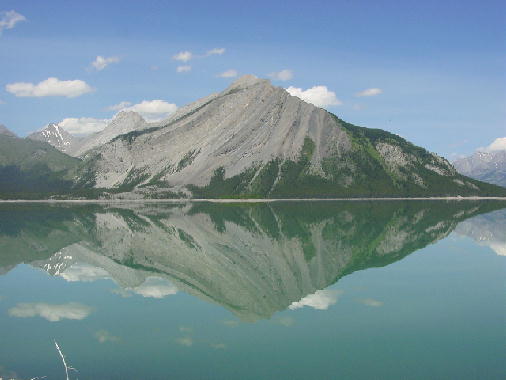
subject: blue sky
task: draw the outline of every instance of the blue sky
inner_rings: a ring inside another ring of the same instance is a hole
[[[47,124],[69,118],[110,119],[116,111],[107,108],[122,102],[138,108],[143,101],[159,100],[180,106],[227,87],[236,78],[218,75],[233,69],[239,75],[250,73],[262,77],[289,69],[292,77],[284,81],[273,78],[272,84],[304,90],[321,85],[332,91],[342,104],[324,107],[353,124],[392,131],[419,145],[452,159],[489,144],[496,138],[506,136],[506,3],[502,1],[267,1],[246,2],[234,1],[203,1],[181,2],[157,1],[45,1],[0,1],[0,12],[13,11],[27,19],[12,25],[0,24],[0,85],[0,122],[22,136]],[[7,86],[21,82],[37,84],[52,77],[62,81],[79,80],[93,90],[77,96],[41,96],[47,93]],[[115,60],[100,71],[91,66],[98,56]],[[194,57],[188,61],[174,60],[175,54],[190,51]],[[361,91],[373,88],[382,92],[373,96],[357,96]],[[191,66],[191,71],[177,73],[177,66]],[[223,53],[206,55],[211,49],[224,49]],[[40,96],[18,96],[24,92]]]

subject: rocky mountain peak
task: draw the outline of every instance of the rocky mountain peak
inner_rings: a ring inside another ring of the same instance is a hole
[[[59,150],[63,152],[67,152],[74,142],[75,138],[69,133],[64,129],[56,123],[50,123],[41,130],[40,130],[27,136],[27,138],[33,140],[46,142]]]
[[[139,123],[145,122],[144,118],[138,113],[133,111],[119,111],[114,117],[112,121],[108,126],[112,125],[113,122],[116,123],[130,122]]]
[[[270,81],[266,79],[261,79],[253,75],[249,74],[242,76],[232,83],[225,91],[245,89],[259,84],[269,84],[270,86]]]
[[[79,156],[90,150],[107,143],[119,135],[126,134],[133,131],[145,129],[149,125],[139,113],[132,111],[122,111],[115,115],[115,116],[101,132],[92,135],[88,138],[70,154],[74,156]]]

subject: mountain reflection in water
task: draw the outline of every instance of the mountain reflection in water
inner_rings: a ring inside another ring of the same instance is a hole
[[[110,277],[125,290],[160,298],[179,290],[225,307],[244,321],[254,321],[271,317],[275,312],[300,305],[307,298],[322,296],[321,290],[337,282],[340,278],[357,270],[387,265],[445,237],[467,218],[457,231],[482,241],[472,224],[474,216],[503,208],[505,203],[490,201],[378,201],[342,202],[321,201],[315,202],[233,203],[229,204],[201,203],[169,204],[165,203],[85,205],[4,204],[0,206],[0,274],[6,273],[20,263],[26,263],[71,281],[90,281]],[[496,211],[495,220],[505,221],[504,212]],[[493,237],[495,248],[501,239]],[[505,231],[503,222],[498,231]]]

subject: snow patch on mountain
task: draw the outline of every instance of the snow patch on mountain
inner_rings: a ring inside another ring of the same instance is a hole
[[[45,127],[41,130],[34,133],[30,134],[27,138],[32,140],[45,142],[51,145],[57,149],[63,152],[68,153],[76,142],[76,138],[56,123],[50,123]]]

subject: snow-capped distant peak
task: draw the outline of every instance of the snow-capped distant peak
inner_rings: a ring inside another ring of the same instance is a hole
[[[471,155],[455,161],[454,164],[455,168],[462,174],[480,180],[502,186],[506,186],[506,150],[489,150],[487,151],[478,151]]]
[[[50,123],[45,127],[41,130],[30,135],[27,138],[34,140],[46,142],[51,145],[63,152],[66,152],[74,142],[75,140],[74,136],[73,136],[56,123]]]

